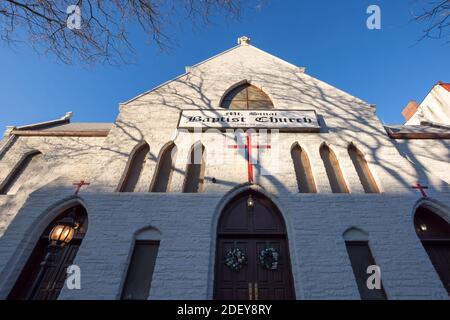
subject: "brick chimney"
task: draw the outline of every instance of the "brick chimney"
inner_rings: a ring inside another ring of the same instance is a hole
[[[407,121],[415,114],[419,107],[419,106],[416,101],[412,100],[411,100],[402,111],[402,114],[405,119],[405,121]]]

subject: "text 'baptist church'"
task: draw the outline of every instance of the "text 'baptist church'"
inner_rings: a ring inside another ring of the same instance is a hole
[[[318,129],[319,126],[315,112],[311,110],[296,110],[269,112],[245,111],[201,110],[183,110],[180,117],[179,128],[196,128],[200,127],[215,128],[266,128],[275,128],[295,130],[314,129]]]

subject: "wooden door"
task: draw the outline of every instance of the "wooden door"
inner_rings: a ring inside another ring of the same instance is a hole
[[[242,300],[260,300],[295,299],[285,224],[281,214],[273,203],[263,196],[253,191],[249,191],[233,199],[223,212],[219,221],[217,242],[214,299]],[[227,252],[233,248],[238,248],[247,256],[247,261],[239,271],[233,270],[225,264]],[[279,255],[277,269],[270,270],[261,264],[259,257],[260,252],[267,248],[274,248]],[[254,204],[251,208],[247,204],[250,196]]]

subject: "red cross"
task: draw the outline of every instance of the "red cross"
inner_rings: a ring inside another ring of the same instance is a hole
[[[251,141],[251,137],[249,132],[247,132],[246,140],[246,144],[242,145],[229,145],[228,148],[236,149],[240,149],[245,148],[246,150],[246,158],[248,170],[248,181],[249,183],[253,183],[253,166],[251,162],[251,150],[252,148],[259,149],[269,149],[272,147],[269,145],[263,145],[255,144],[257,145],[252,145]]]
[[[427,195],[425,191],[425,189],[428,189],[428,186],[423,186],[419,183],[418,182],[416,186],[412,186],[413,189],[416,189],[420,190],[421,193],[423,197],[427,197]]]
[[[82,186],[86,186],[91,184],[89,183],[88,183],[83,180],[81,180],[81,181],[77,183],[73,183],[74,186],[76,186],[75,195],[79,195],[78,194]]]

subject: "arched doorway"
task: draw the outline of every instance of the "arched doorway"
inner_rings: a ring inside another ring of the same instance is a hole
[[[444,287],[450,296],[450,224],[441,217],[429,209],[427,206],[421,205],[416,211],[414,218],[414,223],[416,232],[434,267],[441,280]]]
[[[65,284],[67,268],[72,265],[82,241],[87,231],[88,220],[85,208],[81,205],[76,205],[65,210],[54,219],[47,227],[41,235],[13,288],[8,296],[7,300],[56,300]]]
[[[295,299],[295,297],[285,222],[279,210],[268,198],[256,191],[248,190],[232,199],[226,206],[222,212],[218,223],[215,272],[214,299],[243,300],[256,300]],[[265,258],[261,259],[262,254]]]

